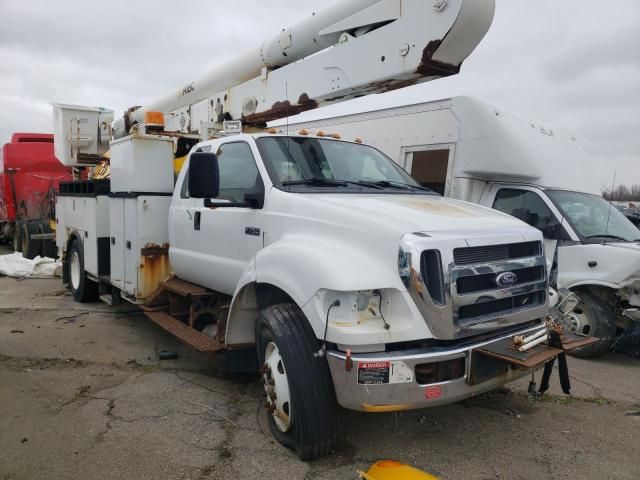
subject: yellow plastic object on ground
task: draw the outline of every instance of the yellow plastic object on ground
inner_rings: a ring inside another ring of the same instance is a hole
[[[362,472],[359,472],[361,479],[368,480],[439,480],[439,478],[427,473],[423,472],[397,461],[391,460],[384,460],[374,464],[366,473]]]

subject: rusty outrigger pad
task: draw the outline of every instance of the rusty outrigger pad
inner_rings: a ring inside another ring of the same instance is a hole
[[[512,338],[505,338],[489,344],[475,350],[479,354],[505,361],[513,365],[528,368],[536,368],[546,363],[560,354],[562,350],[548,346],[547,344],[542,344],[524,352],[520,352],[514,345]],[[564,351],[568,351],[597,342],[599,340],[594,337],[585,337],[570,333],[562,333],[561,340],[563,345]]]
[[[214,353],[222,350],[227,347],[211,337],[203,334],[171,316],[167,313],[162,311],[145,311],[146,316],[150,318],[151,320],[186,344],[201,352],[208,353]]]
[[[176,278],[171,278],[171,279],[164,281],[160,283],[160,287],[166,290],[179,295],[184,296],[192,296],[207,295],[212,293],[205,288]]]
[[[560,336],[563,346],[564,350],[568,352],[577,348],[578,348],[596,343],[599,339],[595,337],[579,335],[572,333],[566,332]]]

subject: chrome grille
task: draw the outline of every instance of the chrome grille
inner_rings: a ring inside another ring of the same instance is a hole
[[[519,243],[458,248],[454,249],[454,261],[456,265],[468,265],[486,262],[523,258],[537,256],[542,254],[542,250],[540,242],[535,241],[531,242],[523,242]]]
[[[445,295],[444,278],[442,268],[442,262],[440,252],[437,250],[426,250],[422,252],[420,267],[421,277],[426,285],[427,291],[436,305],[444,305],[445,301]]]
[[[467,320],[479,317],[513,312],[525,308],[531,308],[545,303],[545,292],[542,290],[520,295],[515,295],[510,297],[497,300],[487,300],[468,305],[463,306],[458,309],[458,318],[461,320]]]
[[[505,231],[501,244],[483,236],[476,239],[472,235],[466,239],[434,234],[427,237],[415,234],[407,234],[401,240],[399,258],[399,273],[404,284],[434,336],[439,339],[454,339],[482,333],[520,324],[544,317],[547,312],[547,288],[546,265],[541,241],[533,241],[505,243],[505,239],[517,237],[521,229],[517,233]],[[477,246],[480,241],[489,245]],[[469,248],[471,241],[477,244]],[[508,277],[510,282],[501,282]]]
[[[546,276],[546,265],[541,242],[534,241],[506,244],[456,248],[454,252],[454,266],[452,266],[452,296],[455,315],[459,324],[463,325],[470,322],[498,318],[545,305],[547,285]],[[499,277],[506,272],[513,274],[514,281],[511,285],[503,286],[498,284]]]
[[[469,269],[461,271],[461,275],[457,280],[457,294],[466,294],[485,291],[494,290],[498,288],[497,279],[500,273],[490,272],[482,274],[478,274]],[[516,275],[517,281],[512,285],[520,285],[532,282],[537,282],[544,281],[545,277],[545,268],[541,264],[533,267],[516,269],[510,270]],[[468,272],[468,276],[464,275]]]

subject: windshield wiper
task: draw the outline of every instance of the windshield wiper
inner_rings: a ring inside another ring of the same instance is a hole
[[[359,182],[347,180],[322,178],[315,177],[309,179],[299,180],[283,181],[281,185],[286,186],[307,185],[314,186],[324,186],[328,187],[341,186],[354,185],[368,187],[366,188],[382,189],[383,187],[368,183],[369,182]]]
[[[293,180],[283,181],[282,184],[284,186],[309,185],[314,186],[326,186],[330,187],[335,186],[347,186],[346,182],[331,179],[323,178],[317,178],[313,178],[300,180]]]
[[[384,188],[392,188],[406,190],[418,190],[423,191],[434,192],[430,189],[425,187],[415,185],[407,184],[400,182],[388,180],[380,180],[378,181],[371,181],[361,182],[369,185],[373,185]]]
[[[618,236],[609,234],[601,234],[597,235],[591,235],[586,237],[586,239],[601,238],[608,238],[625,242],[635,241],[633,240],[629,240],[623,237]]]

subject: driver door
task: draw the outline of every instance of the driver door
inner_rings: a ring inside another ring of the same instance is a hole
[[[197,283],[213,290],[232,295],[243,272],[256,253],[263,247],[263,219],[262,210],[248,207],[224,207],[229,203],[243,203],[246,193],[262,182],[251,146],[245,141],[221,141],[211,144],[211,152],[217,153],[220,176],[219,197],[213,200],[214,206],[204,207],[204,199],[193,199],[190,224],[184,234],[191,238],[191,246],[196,272],[190,277],[197,279]]]

